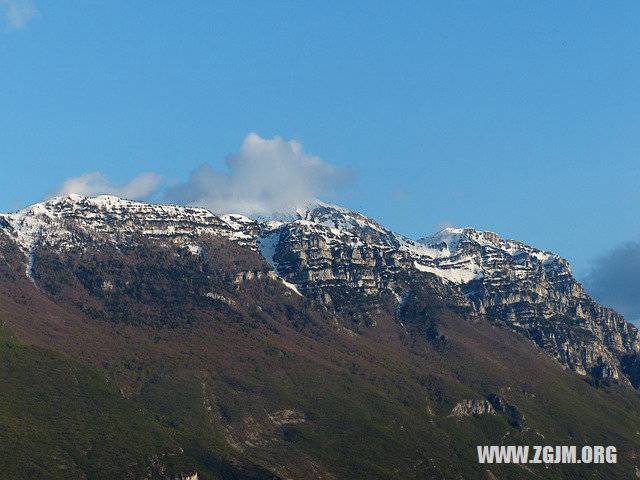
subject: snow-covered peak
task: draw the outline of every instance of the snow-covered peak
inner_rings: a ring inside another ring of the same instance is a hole
[[[480,247],[485,247],[485,251],[495,249],[501,250],[513,256],[523,253],[529,254],[541,261],[549,261],[557,257],[550,252],[543,251],[514,240],[500,238],[496,233],[488,231],[479,231],[472,228],[453,228],[449,227],[441,230],[432,236],[421,238],[417,242],[437,252],[435,257],[447,257],[458,254],[459,250],[469,246]]]
[[[367,227],[380,231],[389,231],[370,218],[358,212],[333,204],[328,203],[315,199],[306,204],[294,207],[287,211],[281,212],[277,212],[267,215],[250,215],[253,219],[264,222],[270,221],[284,223],[289,223],[299,220],[303,220],[315,223],[321,225],[346,231],[349,231],[354,228],[363,228]]]
[[[407,250],[411,248],[418,249],[423,247],[413,241],[399,235],[384,227],[369,217],[358,212],[336,205],[328,203],[315,199],[307,204],[293,208],[287,212],[274,213],[268,216],[253,216],[252,218],[272,228],[285,224],[298,224],[318,231],[325,229],[333,235],[343,232],[359,238],[366,243],[374,245]]]
[[[493,232],[476,230],[472,228],[446,228],[431,236],[420,239],[418,243],[426,248],[427,254],[416,261],[416,268],[434,273],[455,283],[463,284],[482,279],[486,282],[498,281],[507,275],[512,280],[522,280],[536,275],[549,269],[570,274],[568,263],[550,252],[546,252],[517,241],[503,239]]]
[[[317,199],[310,200],[310,202],[293,207],[287,210],[272,212],[267,214],[263,213],[257,213],[249,215],[249,217],[255,220],[266,223],[269,222],[288,223],[301,219],[306,219],[311,211],[312,211],[316,208],[327,204]]]
[[[0,215],[0,228],[12,236],[28,255],[41,242],[63,248],[81,245],[86,236],[117,241],[124,235],[141,235],[158,238],[168,238],[185,245],[192,245],[195,238],[208,234],[222,236],[259,250],[278,272],[273,260],[276,245],[281,241],[279,232],[285,229],[299,237],[312,236],[334,249],[376,248],[383,252],[396,251],[418,270],[430,272],[457,284],[466,284],[476,280],[497,278],[505,271],[511,272],[518,278],[524,278],[542,269],[554,269],[565,272],[569,271],[565,261],[554,255],[513,240],[503,240],[496,233],[479,231],[472,228],[445,228],[432,236],[423,238],[416,242],[393,232],[363,214],[338,206],[316,200],[287,212],[257,219],[235,214],[218,216],[203,208],[147,203],[127,200],[108,195],[89,197],[78,195],[69,195],[46,200],[11,214]],[[292,238],[286,234],[281,238]]]
[[[245,217],[234,215],[219,217],[205,209],[162,204],[153,204],[123,199],[110,195],[87,197],[75,194],[55,197],[30,206],[11,214],[0,214],[0,219],[8,232],[26,252],[32,251],[39,241],[62,246],[71,246],[76,241],[74,230],[79,228],[89,233],[93,232],[114,236],[124,234],[140,234],[152,237],[194,237],[204,234],[222,235],[235,240],[252,241],[252,237],[249,232],[255,223]]]

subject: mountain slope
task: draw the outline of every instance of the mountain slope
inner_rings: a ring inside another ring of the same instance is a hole
[[[385,228],[362,214],[317,201],[271,219],[250,219],[237,215],[216,216],[204,209],[128,201],[109,196],[92,198],[70,195],[34,205],[14,214],[0,216],[1,227],[18,243],[28,257],[42,244],[57,248],[72,249],[87,243],[103,242],[118,245],[135,236],[169,240],[196,253],[200,247],[191,241],[201,235],[224,237],[250,249],[257,249],[289,286],[323,303],[332,303],[332,292],[350,289],[368,295],[391,290],[400,301],[404,294],[400,279],[417,271],[432,273],[458,288],[478,314],[507,323],[510,328],[529,337],[565,366],[582,374],[640,386],[640,333],[614,311],[600,306],[587,295],[572,275],[568,263],[562,258],[515,241],[500,239],[496,234],[468,229],[446,229],[433,236],[414,242]],[[29,276],[31,261],[27,259],[25,269]]]
[[[364,223],[329,224],[301,218],[287,222],[255,221],[232,215],[199,222],[189,209],[151,206],[109,198],[109,207],[99,205],[105,201],[66,196],[45,207],[46,213],[5,215],[0,240],[0,314],[19,342],[62,354],[112,381],[128,402],[139,405],[184,453],[183,460],[205,478],[314,478],[484,478],[487,468],[477,464],[476,444],[615,444],[620,452],[618,465],[490,466],[491,475],[500,478],[635,478],[640,404],[636,392],[611,376],[582,377],[564,369],[506,316],[470,295],[472,282],[458,283],[415,266],[419,264],[442,270],[470,255],[485,273],[525,269],[527,278],[518,287],[527,293],[543,274],[550,293],[540,303],[556,295],[554,276],[531,259],[519,264],[522,255],[462,238],[417,244]],[[30,228],[36,216],[43,229]],[[447,236],[474,234],[448,231]],[[527,255],[538,258],[534,248]]]
[[[135,404],[122,398],[116,386],[107,382],[100,374],[60,354],[44,349],[4,340],[0,342],[0,380],[2,387],[0,394],[0,470],[3,478],[30,478],[55,479],[92,477],[101,478],[124,474],[121,478],[142,478],[146,475],[154,475],[187,472],[191,469],[180,452],[179,446],[164,429]]]

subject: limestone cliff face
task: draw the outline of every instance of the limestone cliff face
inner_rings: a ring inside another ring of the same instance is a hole
[[[290,282],[298,285],[301,290],[309,292],[327,287],[344,286],[357,289],[366,294],[375,294],[385,289],[392,289],[396,283],[398,274],[412,267],[411,261],[406,254],[392,247],[378,244],[367,243],[357,236],[348,232],[317,225],[311,225],[301,222],[293,222],[282,226],[258,240],[258,244],[265,256],[277,268],[277,273]],[[265,245],[270,242],[274,253],[267,255]]]
[[[460,250],[483,266],[483,275],[459,286],[477,310],[493,320],[505,322],[509,327],[530,337],[562,364],[582,374],[590,374],[597,378],[611,378],[638,385],[639,377],[624,366],[622,360],[632,358],[640,352],[640,340],[637,329],[616,312],[599,305],[590,298],[572,275],[568,264],[563,258],[535,251],[527,251],[527,247],[521,245],[516,249],[499,239],[484,245],[473,240],[474,233],[468,232],[468,238],[463,240]]]
[[[572,275],[568,262],[557,256],[512,240],[503,240],[493,232],[479,232],[473,229],[447,229],[416,243],[385,230],[377,224],[365,225],[334,220],[340,212],[336,211],[333,218],[334,226],[301,220],[284,224],[275,229],[263,231],[257,245],[281,277],[297,285],[303,293],[330,302],[329,287],[344,286],[373,296],[386,289],[401,294],[408,284],[399,280],[419,281],[410,275],[417,270],[434,274],[450,285],[460,290],[477,313],[501,323],[530,338],[563,365],[583,375],[591,375],[597,379],[610,378],[638,387],[640,383],[640,337],[636,328],[615,311],[601,306],[591,299]],[[341,225],[348,224],[348,229],[336,228]],[[323,207],[326,219],[328,208]]]
[[[637,329],[616,312],[598,305],[585,292],[573,276],[567,262],[560,257],[513,240],[504,240],[494,233],[465,229],[446,229],[433,236],[413,241],[394,233],[364,215],[339,207],[318,202],[275,219],[251,219],[238,215],[218,216],[204,209],[132,202],[108,196],[89,198],[73,195],[53,199],[12,214],[0,215],[0,229],[20,245],[25,255],[25,271],[29,276],[29,256],[40,244],[60,248],[93,248],[101,242],[129,242],[137,235],[168,239],[184,246],[195,254],[199,252],[198,239],[204,235],[223,236],[246,248],[257,249],[272,266],[276,275],[306,296],[331,305],[336,288],[369,296],[390,290],[400,302],[421,281],[439,282],[459,292],[454,301],[464,302],[479,315],[483,315],[528,337],[568,369],[600,379],[609,378],[640,387],[640,338]]]

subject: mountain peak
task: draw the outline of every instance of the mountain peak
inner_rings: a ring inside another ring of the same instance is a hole
[[[502,250],[512,256],[514,256],[525,253],[530,255],[543,262],[548,262],[558,257],[552,253],[535,248],[518,241],[510,239],[503,239],[496,233],[489,231],[479,231],[471,227],[461,228],[447,227],[430,236],[419,239],[418,243],[435,250],[435,257],[456,255],[460,249],[473,245],[477,248],[494,249]]]
[[[89,197],[76,194],[55,197],[30,206],[11,214],[0,215],[4,224],[9,225],[13,235],[25,251],[30,251],[38,240],[43,240],[60,242],[71,237],[63,222],[71,220],[78,226],[113,235],[132,233],[154,236],[179,235],[191,237],[204,233],[219,235],[254,245],[256,236],[252,231],[259,227],[271,231],[285,224],[295,224],[321,230],[331,237],[347,234],[366,244],[395,249],[418,259],[420,265],[455,283],[465,282],[482,277],[483,262],[475,261],[471,270],[464,275],[451,274],[458,264],[452,263],[443,270],[435,264],[454,258],[482,258],[486,251],[500,251],[511,257],[524,253],[542,262],[547,262],[559,257],[513,240],[503,240],[496,233],[469,228],[445,228],[431,236],[413,241],[386,228],[371,218],[358,212],[316,199],[288,211],[265,216],[246,217],[242,215],[230,214],[219,216],[203,208],[148,203],[123,199],[112,195]]]
[[[331,304],[334,289],[374,296],[386,291],[396,296],[405,291],[408,281],[435,282],[453,289],[479,313],[507,319],[515,329],[523,328],[535,333],[538,318],[578,318],[586,321],[619,325],[630,340],[624,351],[640,347],[635,330],[626,332],[626,326],[614,315],[593,302],[572,276],[567,262],[559,257],[517,241],[501,239],[496,233],[468,228],[447,228],[415,242],[388,229],[363,214],[321,201],[314,201],[293,210],[279,219],[257,220],[234,214],[219,216],[203,208],[144,203],[106,195],[95,197],[69,195],[50,199],[10,214],[0,215],[0,230],[19,245],[25,255],[26,273],[30,276],[32,260],[41,248],[50,248],[61,254],[86,251],[102,244],[130,244],[138,239],[150,238],[198,252],[210,236],[225,238],[245,247],[258,251],[287,285],[303,294]],[[593,366],[593,359],[581,360],[576,354],[570,359],[576,370],[587,373]],[[612,357],[607,360],[615,379],[620,375],[619,366]],[[556,340],[550,337],[543,341],[556,346]],[[550,349],[564,363],[562,354]]]
[[[246,231],[251,229],[250,223],[256,223],[240,216],[230,216],[220,217],[203,208],[187,207],[165,204],[154,204],[123,199],[112,195],[105,195],[90,197],[74,194],[58,196],[30,206],[11,214],[0,214],[4,227],[26,253],[32,251],[38,243],[43,242],[65,248],[81,243],[69,226],[73,225],[74,229],[82,229],[89,235],[101,234],[113,238],[121,235],[138,234],[150,237],[193,238],[206,233],[226,237],[243,243],[253,237]]]

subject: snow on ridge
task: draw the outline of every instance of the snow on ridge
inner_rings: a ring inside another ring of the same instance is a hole
[[[512,256],[515,256],[523,252],[535,258],[541,262],[547,263],[559,257],[550,252],[541,250],[511,239],[502,239],[496,233],[488,231],[479,231],[469,227],[463,228],[453,228],[449,227],[441,230],[432,236],[422,238],[417,241],[418,243],[429,247],[435,249],[439,252],[435,257],[443,257],[455,255],[460,245],[465,242],[470,242],[491,249],[501,250]]]
[[[383,234],[391,234],[393,233],[370,218],[363,214],[334,204],[327,203],[317,199],[314,199],[306,204],[294,207],[288,211],[282,212],[276,212],[266,215],[262,214],[250,215],[251,218],[262,223],[274,222],[281,223],[290,223],[298,221],[307,221],[314,224],[353,233],[353,229],[370,229]]]
[[[507,265],[511,265],[514,277],[521,280],[534,273],[537,265],[541,265],[546,269],[568,269],[566,263],[558,256],[511,239],[504,240],[495,233],[478,231],[472,228],[445,228],[432,236],[419,239],[418,243],[428,249],[427,254],[422,258],[417,259],[414,264],[416,269],[433,273],[456,284],[463,284],[482,279],[489,281],[499,278]]]
[[[10,232],[28,257],[41,239],[54,240],[61,245],[72,243],[73,235],[65,226],[64,219],[68,218],[107,234],[118,232],[138,232],[154,236],[192,236],[204,233],[215,233],[235,241],[255,242],[257,249],[278,274],[278,266],[273,257],[279,238],[280,227],[286,224],[299,225],[303,232],[311,232],[324,236],[329,245],[344,244],[352,248],[368,245],[388,249],[396,249],[413,259],[413,268],[433,273],[454,283],[461,284],[482,278],[489,278],[497,272],[504,261],[517,263],[519,276],[525,275],[530,267],[528,262],[541,263],[547,268],[565,268],[563,262],[556,262],[560,257],[513,240],[504,240],[492,232],[483,232],[470,228],[446,228],[429,237],[415,241],[389,230],[363,214],[338,206],[315,200],[286,214],[278,214],[260,220],[237,214],[216,215],[204,208],[140,202],[122,199],[111,195],[90,197],[73,194],[54,198],[30,206],[11,214],[0,214],[0,218],[10,225]],[[473,258],[469,257],[468,252],[473,252]],[[256,236],[258,227],[262,232]]]
[[[252,241],[252,237],[243,228],[252,221],[239,215],[228,215],[224,219],[203,208],[180,206],[165,204],[153,204],[122,199],[111,195],[103,195],[95,197],[86,197],[74,194],[64,196],[60,196],[29,206],[14,213],[0,215],[3,220],[10,226],[10,233],[25,253],[33,251],[40,238],[60,244],[70,240],[72,236],[65,224],[66,219],[77,221],[80,226],[92,228],[110,235],[137,231],[145,235],[157,236],[178,235],[196,235],[204,233],[213,233],[222,235],[234,240]],[[116,227],[111,225],[114,220],[120,221]]]

